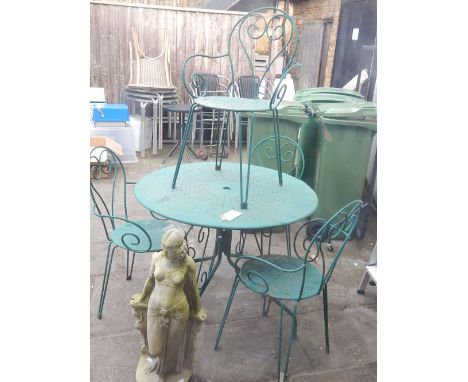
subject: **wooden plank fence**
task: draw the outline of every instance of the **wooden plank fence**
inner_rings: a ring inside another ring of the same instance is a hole
[[[148,56],[156,56],[162,51],[165,33],[169,33],[170,45],[170,66],[172,81],[179,90],[183,100],[188,101],[181,79],[181,69],[184,61],[190,54],[199,53],[214,55],[227,53],[227,38],[233,26],[244,14],[239,12],[225,12],[201,9],[180,8],[128,3],[109,3],[92,1],[90,5],[90,85],[96,87],[104,87],[107,101],[115,103],[120,101],[121,90],[128,84],[130,71],[129,64],[130,60],[129,45],[132,27],[136,29],[142,50]],[[228,60],[211,60],[203,59],[195,63],[199,72],[220,74],[229,77]],[[237,41],[234,46],[234,64],[236,68],[236,75],[248,74],[248,64]],[[253,52],[254,48],[252,44],[246,48]]]
[[[297,72],[295,83],[296,90],[320,86],[323,86],[325,70],[329,41],[329,34],[330,26],[329,22],[321,20],[304,22],[300,27],[301,32],[298,47],[298,62],[302,64],[301,68]]]

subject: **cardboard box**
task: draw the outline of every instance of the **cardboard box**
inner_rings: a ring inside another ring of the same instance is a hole
[[[90,139],[90,148],[99,146],[103,146],[108,148],[114,151],[119,156],[123,155],[122,146],[111,139],[107,137],[103,136],[91,136]],[[104,171],[99,178],[108,178],[111,173],[107,173],[105,166],[103,167]],[[90,159],[90,168],[98,162],[95,159],[94,161]],[[90,170],[90,178],[94,178],[92,173]],[[101,158],[104,160],[107,158]]]
[[[104,127],[95,127],[90,129],[90,136],[95,137],[99,136],[108,138],[117,143],[121,146],[122,151],[122,155],[119,154],[119,157],[122,163],[134,163],[138,162],[135,151],[134,132],[130,126],[126,127],[120,127],[106,126]]]
[[[90,139],[90,147],[103,146],[104,146],[112,150],[118,155],[123,155],[123,153],[122,146],[113,140],[105,136],[91,136]]]

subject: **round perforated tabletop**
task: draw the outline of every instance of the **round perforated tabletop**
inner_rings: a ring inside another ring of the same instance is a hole
[[[263,167],[251,165],[250,182],[247,209],[240,210],[240,186],[239,181],[240,171],[238,163],[223,162],[221,170],[214,170],[215,162],[196,162],[198,163],[183,164],[180,168],[175,189],[171,188],[175,167],[167,167],[148,174],[139,180],[136,184],[134,190],[136,198],[145,208],[159,215],[175,221],[197,226],[222,229],[239,230],[269,228],[290,224],[310,216],[315,212],[318,202],[316,194],[305,182],[287,174],[283,174],[283,185],[279,187],[277,171]],[[232,221],[221,220],[220,215],[232,209],[243,213]],[[247,165],[243,170],[244,178],[247,171]]]

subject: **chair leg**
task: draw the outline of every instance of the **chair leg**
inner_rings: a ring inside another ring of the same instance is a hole
[[[297,332],[297,317],[295,313],[294,314],[292,317],[293,322],[292,323],[292,329],[293,333],[292,337],[295,341],[296,340],[298,339]]]
[[[111,249],[113,245],[113,243],[109,243],[105,267],[103,282],[101,290],[100,303],[99,301],[98,316],[97,314],[98,319],[102,319],[102,313],[107,289],[109,278],[114,252],[117,247],[115,246]]]
[[[278,177],[279,181],[279,185],[282,186],[282,177],[281,156],[280,144],[279,123],[278,111],[274,110],[272,111],[273,115],[273,122],[274,126],[275,142],[276,147],[277,165]]]
[[[291,331],[288,343],[288,348],[286,356],[286,362],[285,364],[283,381],[284,382],[287,380],[288,374],[288,367],[291,350],[292,345],[292,341],[293,339],[297,339],[297,319],[296,314],[297,308],[297,304],[296,302],[293,312],[292,320],[293,318],[292,324]]]
[[[266,296],[263,296],[263,302],[262,315],[264,316],[268,316],[269,311],[271,303],[271,298]],[[268,299],[268,304],[267,302]]]
[[[238,113],[237,120],[237,124],[239,139],[239,154],[240,176],[240,201],[241,203],[240,208],[243,209],[247,209],[247,204],[246,200],[244,203],[243,184],[243,167],[242,163],[243,151],[243,130],[241,122],[242,118],[242,113]]]
[[[260,233],[260,242],[255,231],[253,232],[254,238],[256,242],[257,247],[260,255],[263,255],[263,230],[261,230]]]
[[[190,109],[187,124],[185,127],[185,131],[183,135],[182,140],[180,144],[180,148],[177,162],[175,171],[172,183],[172,187],[174,190],[177,180],[178,174],[183,157],[184,152],[186,147],[187,140],[190,132],[192,128],[192,121],[194,110],[196,106],[196,104],[192,104],[191,108]]]
[[[223,119],[221,123],[221,112],[218,108],[216,129],[217,133],[216,142],[216,153],[215,170],[220,170],[221,168],[225,148],[226,134],[225,136],[227,127],[225,129],[224,122],[224,110],[223,113]]]
[[[325,335],[326,347],[326,351],[328,355],[330,353],[329,346],[329,342],[328,323],[328,309],[327,290],[327,284],[325,284],[323,288],[323,299],[324,317]]]
[[[237,288],[239,281],[239,279],[236,275],[233,285],[224,314],[219,330],[217,335],[216,342],[214,348],[214,350],[218,350],[218,346],[224,327],[230,308]]]
[[[282,345],[282,341],[283,313],[284,307],[281,305],[280,315],[279,326],[278,331],[279,329],[279,335],[278,352],[277,356],[278,360],[277,365],[277,382],[281,382],[281,376],[280,371],[281,373],[281,361]]]
[[[202,109],[200,113],[200,125],[199,134],[199,138],[200,150],[203,146],[204,130],[204,115],[205,111]]]
[[[291,241],[290,226],[288,225],[286,226],[285,227],[285,234],[286,238],[287,254],[289,256],[291,256]]]
[[[133,254],[130,266],[130,273],[129,270],[129,258],[130,252],[131,251],[127,250],[127,265],[126,272],[127,270],[126,280],[131,280],[133,271],[134,261],[135,257],[135,253],[133,250]]]
[[[254,113],[250,113],[250,125],[248,126],[247,135],[247,172],[246,186],[245,197],[245,208],[247,208],[248,195],[250,182],[250,178],[251,158],[251,153],[252,147],[251,142],[253,130],[254,129],[255,117]]]
[[[240,157],[239,161],[240,169],[240,191],[241,209],[247,209],[247,205],[250,177],[251,153],[251,146],[249,143],[249,134],[251,137],[252,133],[254,124],[254,115],[255,114],[251,113],[250,135],[248,132],[247,141],[247,173],[245,185],[245,195],[244,192],[243,165],[242,166],[243,149],[243,138],[242,117],[242,113],[239,112],[237,122],[239,138],[239,147]]]

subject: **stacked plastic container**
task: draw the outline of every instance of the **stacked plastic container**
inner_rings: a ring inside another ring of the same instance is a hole
[[[135,147],[135,139],[133,130],[128,123],[129,121],[128,106],[124,104],[108,104],[104,102],[94,103],[92,101],[91,105],[93,126],[90,130],[90,136],[103,136],[108,137],[122,146],[123,155],[120,158],[123,163],[132,163],[138,161],[136,156]]]

